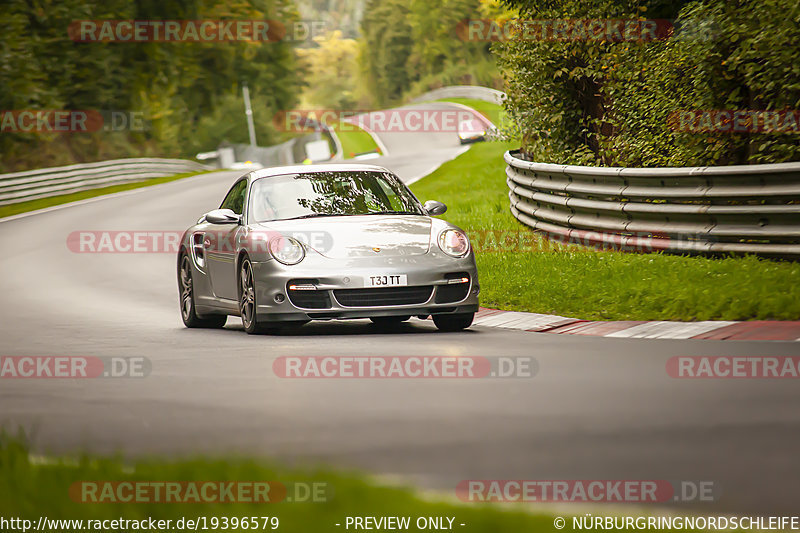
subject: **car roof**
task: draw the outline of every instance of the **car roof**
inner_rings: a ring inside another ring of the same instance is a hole
[[[251,173],[252,179],[256,179],[280,175],[309,173],[339,171],[343,172],[352,171],[362,171],[383,172],[392,173],[387,169],[376,165],[358,164],[320,164],[316,165],[299,165],[272,167],[254,171]]]

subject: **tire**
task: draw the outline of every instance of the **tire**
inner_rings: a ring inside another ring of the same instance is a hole
[[[474,317],[474,313],[460,313],[458,314],[435,314],[432,316],[434,323],[440,331],[451,332],[460,331],[466,329],[472,324]]]
[[[407,321],[412,317],[408,316],[385,316],[383,317],[371,317],[370,319],[375,326],[386,327],[390,327],[397,326],[403,322]]]
[[[184,325],[189,328],[211,328],[218,329],[224,327],[227,320],[227,315],[217,315],[199,316],[196,312],[196,307],[194,299],[192,268],[191,260],[188,255],[184,253],[180,256],[178,276],[181,315]]]
[[[263,324],[258,322],[256,310],[257,310],[255,283],[251,262],[246,256],[240,265],[238,278],[239,284],[239,308],[244,330],[249,334],[259,334],[265,332],[267,329]]]

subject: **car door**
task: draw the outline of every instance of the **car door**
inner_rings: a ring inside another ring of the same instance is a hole
[[[237,247],[237,237],[245,230],[242,224],[211,224],[205,240],[208,262],[208,270],[214,294],[219,298],[238,300],[238,288],[236,282],[236,267],[235,263]],[[230,209],[235,213],[242,216],[247,190],[247,179],[243,178],[234,184],[221,204],[219,209]]]

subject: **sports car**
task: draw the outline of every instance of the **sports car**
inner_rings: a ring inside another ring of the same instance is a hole
[[[240,316],[245,331],[252,334],[289,326],[298,326],[312,320],[369,319],[377,325],[392,326],[415,316],[432,319],[439,330],[458,331],[469,327],[478,308],[479,283],[474,255],[465,231],[435,216],[445,213],[447,206],[434,200],[421,203],[398,177],[385,168],[369,165],[321,165],[280,167],[252,171],[235,181],[218,209],[206,213],[182,235],[177,264],[181,316],[186,327],[222,328],[229,316]]]
[[[474,119],[465,120],[459,123],[458,128],[458,134],[460,145],[486,140],[486,126],[478,120],[473,118]]]

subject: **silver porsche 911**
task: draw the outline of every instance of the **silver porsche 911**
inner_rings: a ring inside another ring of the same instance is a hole
[[[369,318],[376,324],[388,326],[407,320],[412,316],[431,317],[439,330],[456,331],[469,327],[478,308],[479,287],[475,260],[467,235],[460,228],[432,216],[443,214],[447,206],[434,200],[421,204],[400,179],[383,167],[365,165],[323,165],[272,168],[254,171],[236,180],[217,210],[207,213],[183,234],[178,256],[178,275],[182,320],[187,327],[221,328],[229,315],[240,316],[246,332],[252,333],[319,320]]]

